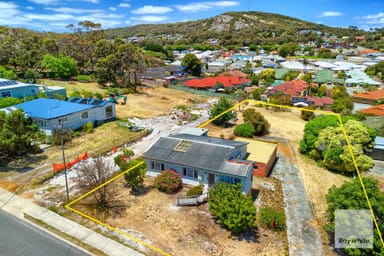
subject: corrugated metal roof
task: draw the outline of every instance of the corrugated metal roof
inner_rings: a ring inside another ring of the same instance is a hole
[[[375,149],[384,149],[384,137],[377,136],[375,139]]]
[[[253,170],[253,165],[245,163],[236,162],[224,161],[220,169],[221,172],[226,174],[244,177],[246,177],[248,172],[251,170]]]
[[[224,161],[228,160],[235,147],[246,144],[247,143],[226,140],[204,136],[196,136],[184,134],[178,134],[165,137],[161,137],[144,153],[144,157],[150,159],[173,163],[184,166],[188,166],[208,170],[219,171]],[[177,151],[175,148],[182,140],[192,141],[192,143],[186,152]]]
[[[90,109],[95,106],[75,103],[54,99],[39,98],[35,100],[19,104],[14,107],[23,109],[25,113],[31,117],[45,119],[52,119],[72,114],[73,113],[82,111]]]

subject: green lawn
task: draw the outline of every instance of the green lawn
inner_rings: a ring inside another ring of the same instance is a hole
[[[100,86],[96,83],[91,82],[89,83],[84,83],[73,81],[63,81],[46,79],[42,79],[38,81],[38,84],[46,85],[51,86],[58,86],[65,87],[67,91],[67,95],[69,95],[75,91],[77,90],[79,91],[84,90],[89,91],[93,93],[101,93],[103,96],[105,92],[106,94],[106,90],[99,87]]]

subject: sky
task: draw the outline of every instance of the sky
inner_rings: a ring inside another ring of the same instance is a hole
[[[156,24],[171,23],[208,18],[230,11],[260,11],[285,15],[308,21],[336,27],[342,27],[355,26],[362,29],[379,28],[384,27],[384,0],[378,0],[262,0],[210,1],[186,0],[121,0],[117,1],[113,0],[26,0],[0,1],[0,25],[22,28],[45,32],[71,32],[65,27],[70,24],[77,26],[79,22],[87,20],[101,24],[104,29],[130,26],[140,24]]]

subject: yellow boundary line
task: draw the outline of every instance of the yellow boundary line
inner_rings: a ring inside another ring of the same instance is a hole
[[[65,209],[66,208],[94,222],[103,226],[128,238],[148,248],[165,256],[170,256],[170,254],[158,248],[147,243],[103,222],[88,215],[82,212],[71,207],[72,205],[86,197],[102,187],[114,181],[122,176],[126,173],[142,165],[144,161],[139,162],[139,163],[127,170],[114,177],[106,182],[91,190],[74,200],[65,205]],[[359,180],[364,193],[365,198],[367,202],[368,206],[382,245],[384,248],[384,243],[380,229],[378,224],[371,204],[359,169],[349,140],[344,126],[342,122],[341,115],[337,113],[326,111],[306,109],[305,110],[306,111],[328,115],[333,115],[338,117],[338,120],[344,136],[346,140],[350,153],[352,157],[353,163],[358,175]],[[244,100],[225,111],[203,123],[196,127],[201,128],[205,126],[223,115],[235,109],[245,103],[252,103],[256,105],[261,105],[280,108],[291,109],[295,110],[300,111],[304,110],[303,108],[288,106],[273,104],[260,101],[252,100]]]

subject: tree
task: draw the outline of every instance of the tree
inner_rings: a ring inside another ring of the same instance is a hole
[[[218,182],[214,184],[210,191],[210,197],[208,201],[209,209],[213,215],[217,217],[220,223],[222,224],[232,232],[238,234],[249,230],[257,227],[256,220],[256,209],[251,198],[246,196],[242,194],[241,189],[241,184],[237,184],[231,185],[232,184]]]
[[[184,66],[185,71],[191,71],[192,75],[195,76],[200,76],[201,72],[202,64],[200,60],[194,54],[190,53],[189,53],[185,55],[182,60],[181,65]]]
[[[266,88],[264,87],[258,87],[253,90],[252,91],[252,98],[255,100],[261,100],[261,95],[265,92]]]
[[[264,117],[261,113],[257,112],[252,108],[247,108],[243,113],[243,118],[245,123],[249,123],[254,129],[254,135],[264,135],[268,133],[269,131],[270,125],[269,123]]]
[[[106,56],[99,59],[96,65],[95,75],[98,83],[103,86],[106,86],[110,84],[115,87],[126,88],[130,88],[136,91],[139,84],[140,86],[140,79],[146,68],[145,58],[144,54],[140,49],[135,46],[131,44],[126,44],[117,40],[114,44],[115,50],[111,53]],[[105,50],[98,49],[102,52],[108,53],[111,51],[104,49]]]
[[[253,137],[255,133],[255,131],[252,125],[248,123],[244,123],[237,126],[236,127],[234,131],[234,133],[236,136],[249,137]]]
[[[267,68],[265,69],[264,69],[260,72],[258,78],[259,76],[259,82],[260,80],[262,84],[272,84],[274,82],[275,78],[275,70],[271,68]]]
[[[39,131],[36,125],[31,123],[31,120],[26,118],[22,110],[19,109],[6,114],[2,111],[0,111],[0,162],[8,162],[16,157],[21,156],[27,153],[34,153],[39,150],[38,146],[32,144],[32,138],[37,136]]]
[[[146,167],[145,169],[142,165],[141,167],[137,167],[128,172],[124,174],[124,177],[127,183],[127,186],[131,188],[133,193],[136,193],[140,191],[144,186],[144,179],[146,171]],[[138,163],[137,161],[137,163],[135,162],[137,165]],[[132,166],[134,166],[133,163]]]
[[[175,171],[171,169],[169,170],[165,170],[160,173],[155,179],[154,184],[155,187],[161,191],[169,194],[173,194],[176,193],[181,190],[183,186],[182,183],[182,179],[180,175]]]
[[[319,132],[318,137],[314,145],[314,150],[310,153],[312,157],[321,161],[328,169],[344,173],[352,173],[356,170],[354,164],[349,147],[346,143],[343,131],[339,126],[336,127],[330,126],[323,129]],[[363,149],[372,148],[375,136],[375,134],[371,134],[368,128],[358,121],[354,120],[349,120],[344,125],[345,131],[351,146],[356,163],[360,171],[368,171],[373,165],[373,159],[370,157],[364,154]]]
[[[346,210],[367,209],[369,208],[362,188],[359,179],[355,179],[350,182],[346,182],[339,188],[334,186],[330,188],[326,198],[328,205],[328,211],[330,223],[329,225],[329,229],[333,234],[335,227],[335,210]],[[371,178],[367,178],[363,177],[363,182],[374,213],[380,230],[384,230],[384,208],[381,206],[384,199],[384,194],[378,186],[378,181]],[[373,248],[371,249],[364,249],[360,248],[354,249],[344,249],[347,255],[384,255],[384,249],[381,244],[377,230],[374,228],[373,237],[374,235]]]
[[[286,43],[281,45],[278,49],[278,54],[283,57],[292,56],[294,56],[296,51],[300,49],[300,46],[297,45],[291,42],[292,43]]]
[[[233,107],[233,105],[230,100],[224,97],[221,97],[218,102],[214,104],[209,113],[210,118],[213,118],[219,115],[225,111]],[[233,111],[229,111],[214,120],[213,121],[214,124],[220,126],[225,126],[226,122],[234,118],[234,114],[231,112]]]
[[[314,144],[316,141],[321,130],[325,128],[330,126],[334,127],[339,126],[339,122],[337,116],[329,115],[321,115],[323,116],[318,116],[314,118],[307,122],[304,128],[304,134],[303,138],[300,143],[300,152],[303,154],[308,154],[313,150],[315,149]],[[352,117],[343,117],[342,119],[343,123],[344,123],[350,119],[352,119]]]
[[[85,164],[80,165],[78,168],[80,175],[84,181],[82,184],[88,190],[90,190],[100,186],[102,187],[98,189],[92,194],[94,198],[97,208],[103,211],[108,212],[113,206],[112,202],[113,200],[112,195],[113,197],[112,189],[114,188],[109,184],[101,186],[101,185],[108,181],[113,175],[114,171],[114,166],[113,162],[109,161],[101,157],[96,158],[92,159]]]
[[[308,107],[307,107],[303,110],[301,112],[301,118],[306,121],[308,121],[314,118],[315,116],[314,112],[312,111],[316,108],[314,106],[310,106]],[[306,110],[307,109],[309,110]]]
[[[76,62],[73,58],[66,56],[60,55],[56,57],[52,55],[48,54],[44,56],[41,64],[43,68],[44,68],[49,72],[51,77],[59,78],[63,79],[67,79],[77,74],[77,66]]]
[[[7,69],[3,66],[0,66],[0,76],[1,78],[13,80],[17,78],[17,74],[12,70]]]

